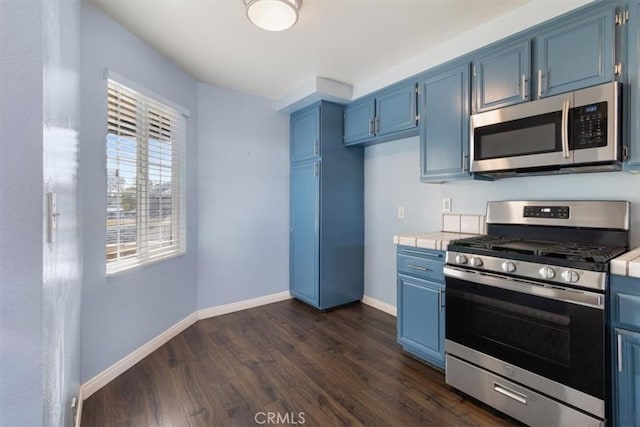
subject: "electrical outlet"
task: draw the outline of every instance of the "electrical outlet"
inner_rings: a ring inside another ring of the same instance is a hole
[[[399,206],[397,211],[398,219],[405,219],[405,208],[403,206]]]
[[[450,198],[443,198],[442,201],[442,212],[445,213],[450,213],[452,210],[452,199]]]

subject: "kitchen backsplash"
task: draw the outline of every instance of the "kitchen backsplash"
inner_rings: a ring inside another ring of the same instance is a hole
[[[447,213],[442,215],[442,231],[451,232],[455,232],[477,234],[486,234],[486,220],[485,215],[456,214],[452,213]]]

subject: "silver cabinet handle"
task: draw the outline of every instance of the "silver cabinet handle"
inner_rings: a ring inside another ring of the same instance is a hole
[[[494,391],[504,395],[525,405],[527,404],[527,396],[521,393],[517,392],[498,383],[494,382],[493,387]]]
[[[425,267],[414,265],[408,264],[407,267],[413,269],[421,271],[426,271],[424,272],[431,271],[431,270]]]
[[[374,130],[375,134],[378,134],[380,130],[379,125],[379,119],[377,116],[374,121]]]
[[[440,292],[439,290],[438,297],[439,311],[442,311],[444,308],[445,304],[444,291],[441,290]]]
[[[568,158],[570,157],[568,137],[568,132],[569,112],[571,101],[566,99],[563,103],[562,112],[562,121],[561,126],[563,157]]]
[[[316,157],[319,153],[319,141],[316,139],[314,142],[314,153]]]
[[[623,372],[623,368],[622,347],[622,337],[620,333],[618,333],[617,336],[617,358],[618,370],[619,372]]]
[[[318,177],[319,170],[317,161],[315,164],[314,162],[314,176],[317,177]]]
[[[538,79],[537,92],[537,97],[538,99],[541,98],[542,94],[542,71],[540,68],[538,71],[538,76],[537,74]]]
[[[369,135],[374,135],[374,119],[370,119],[369,122]]]
[[[527,83],[526,75],[524,74],[522,74],[521,78],[522,94],[522,98],[523,100],[527,100],[527,94],[526,81]]]
[[[467,153],[463,153],[462,158],[462,162],[463,174],[465,174],[467,173],[469,169],[468,165],[469,161],[469,157]]]

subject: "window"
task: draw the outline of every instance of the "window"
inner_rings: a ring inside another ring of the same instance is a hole
[[[158,260],[182,254],[185,250],[184,152],[186,119],[182,113],[109,79],[108,84],[108,128],[106,144],[107,164],[106,261],[107,273],[112,273]]]

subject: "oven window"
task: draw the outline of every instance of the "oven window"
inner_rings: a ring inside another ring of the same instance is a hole
[[[605,345],[604,310],[564,302],[447,277],[446,282],[446,338],[463,345],[599,398],[604,398],[604,351]]]
[[[475,160],[480,160],[557,152],[562,152],[561,133],[562,112],[554,112],[537,116],[481,127],[474,130],[474,138]]]
[[[570,362],[570,318],[567,313],[558,314],[522,305],[476,295],[467,295],[470,300],[473,333],[504,346],[514,347],[539,359],[545,360],[550,363],[568,367]]]

